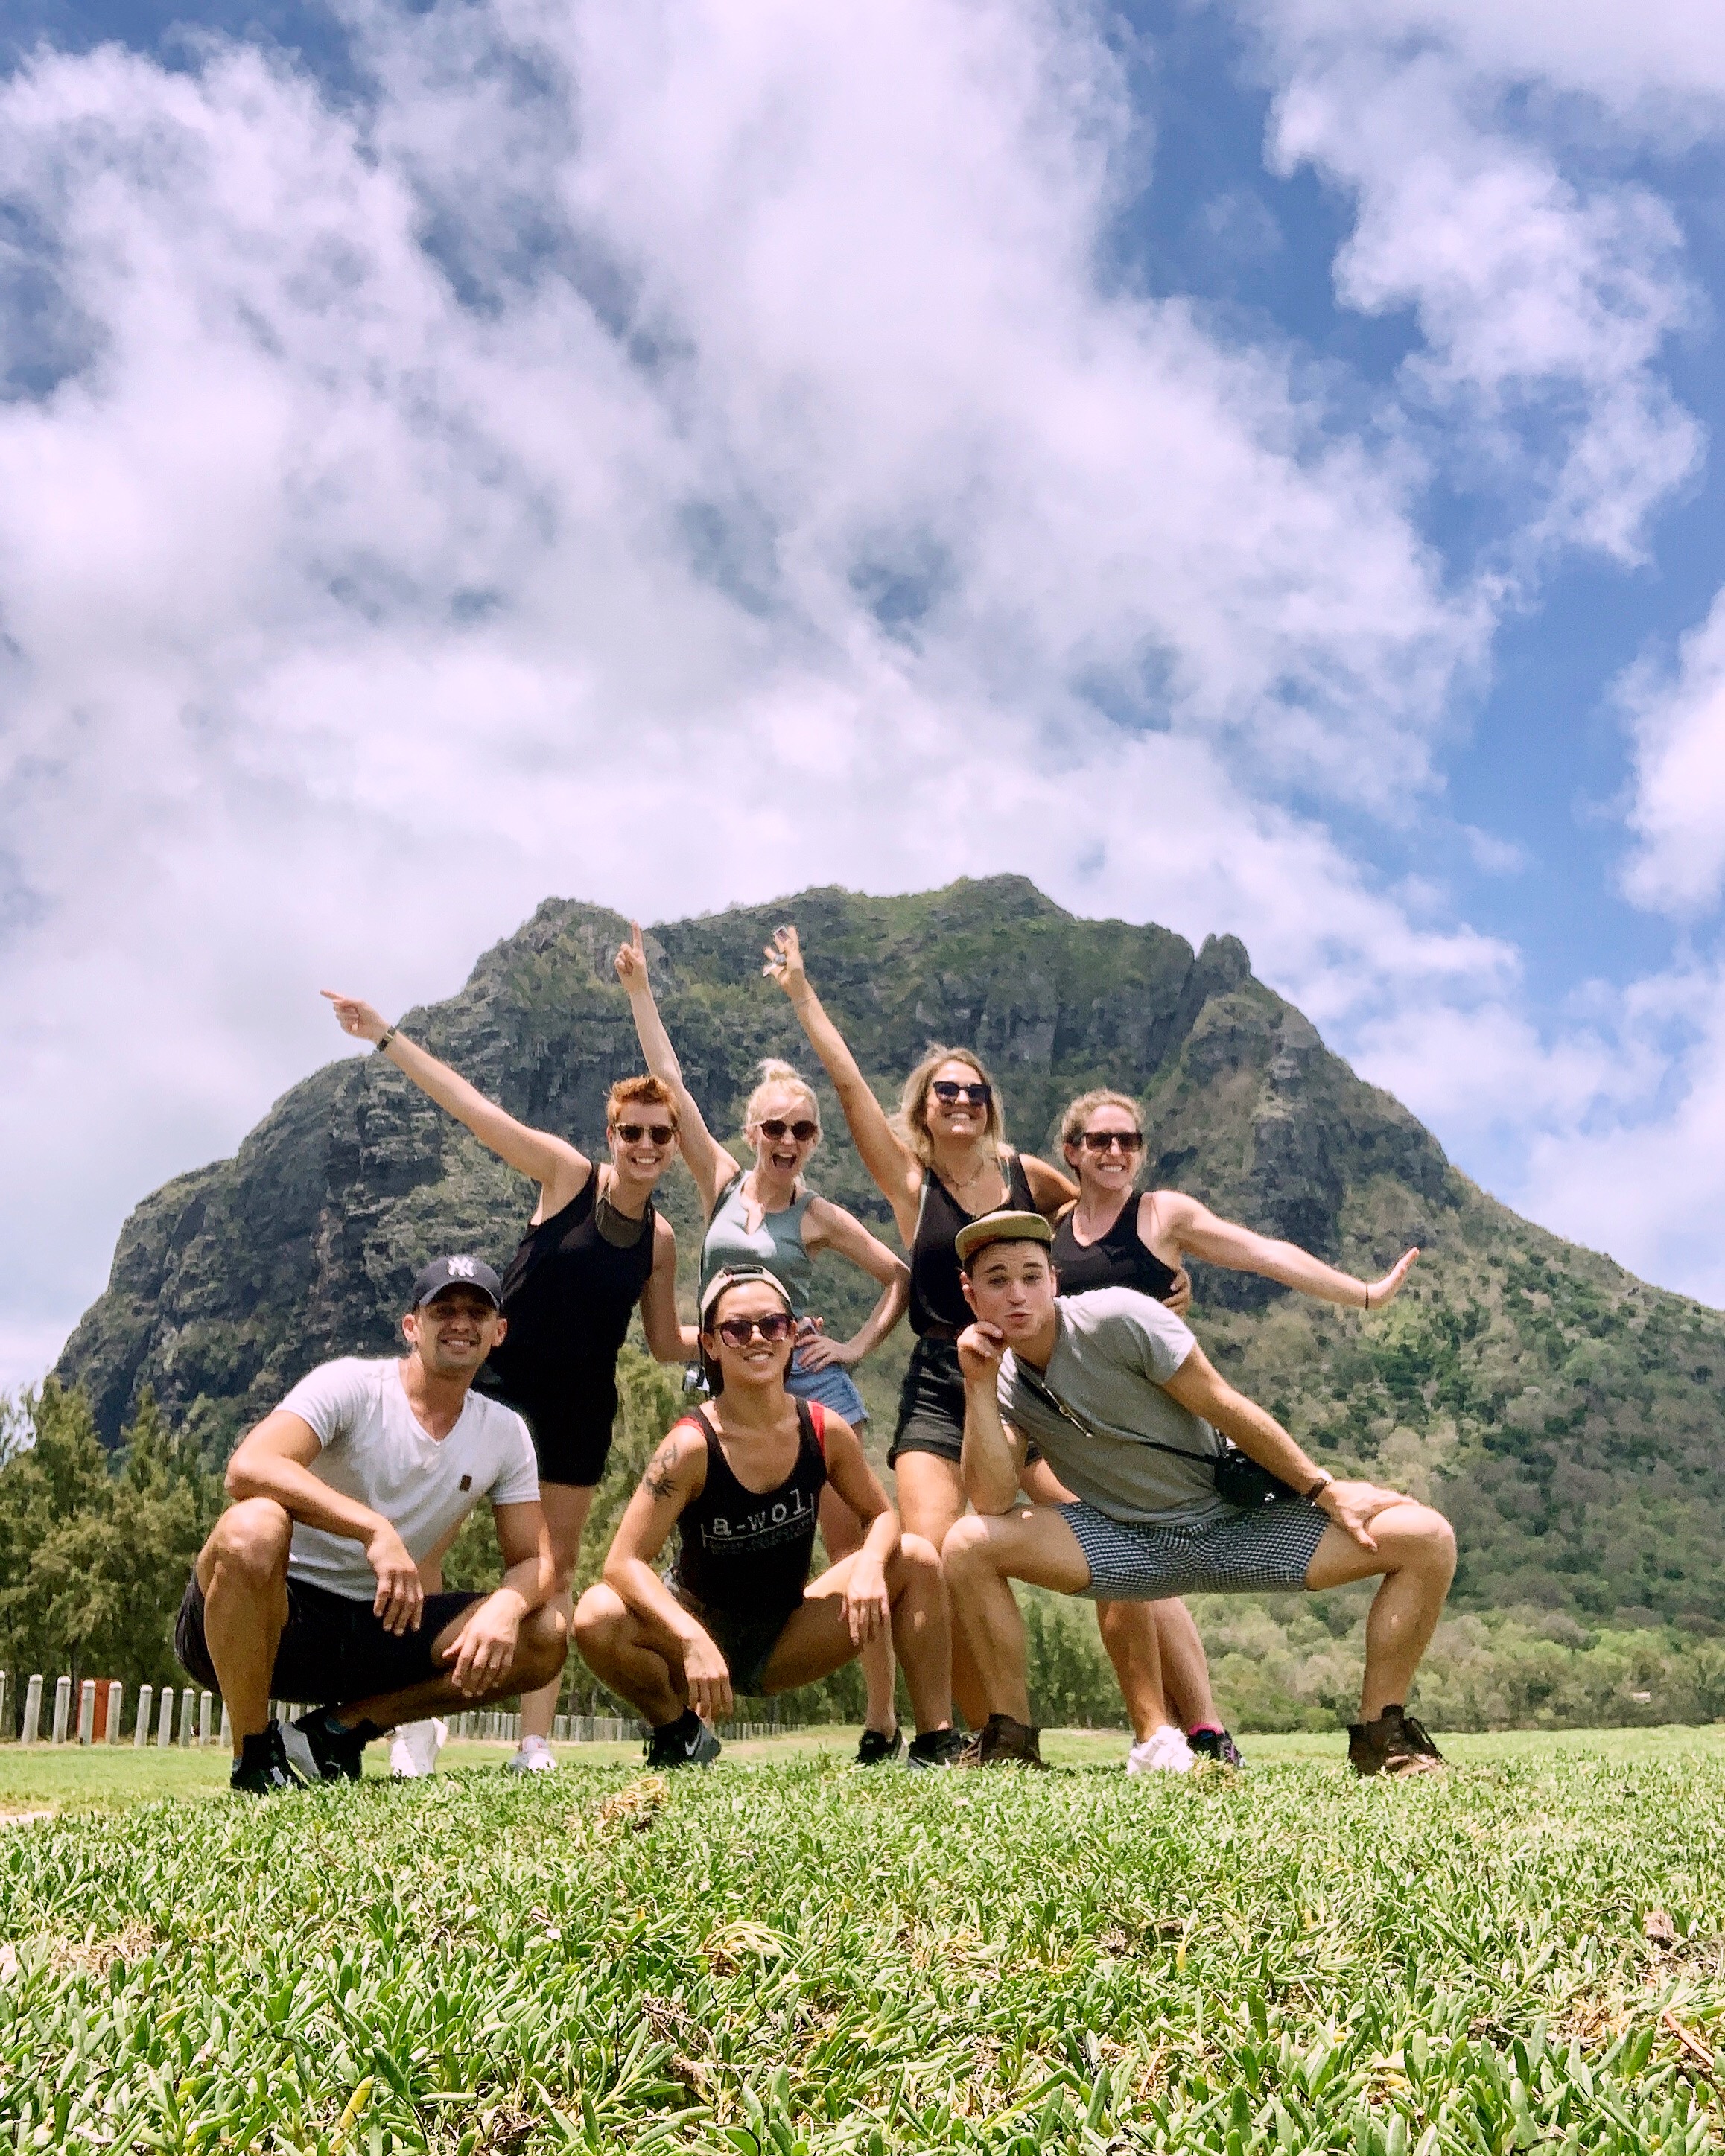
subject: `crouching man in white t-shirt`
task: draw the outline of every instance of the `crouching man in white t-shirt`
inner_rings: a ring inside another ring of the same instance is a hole
[[[470,1256],[450,1256],[429,1265],[416,1280],[402,1327],[410,1350],[401,1361],[342,1358],[314,1368],[241,1443],[226,1471],[232,1505],[200,1553],[176,1624],[175,1651],[192,1677],[221,1691],[232,1720],[234,1789],[263,1793],[306,1781],[359,1778],[364,1746],[393,1725],[535,1689],[557,1676],[567,1651],[567,1620],[548,1604],[555,1577],[531,1437],[518,1414],[470,1389],[475,1375],[506,1329],[495,1273]],[[460,1524],[482,1498],[490,1500],[506,1573],[494,1592],[424,1592],[420,1567],[434,1577]],[[272,1697],[319,1702],[285,1730],[270,1715]]]

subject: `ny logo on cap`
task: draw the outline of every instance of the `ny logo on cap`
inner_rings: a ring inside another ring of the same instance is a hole
[[[474,1277],[475,1270],[475,1260],[470,1256],[460,1255],[450,1257],[447,1261],[447,1270],[452,1278],[470,1279]]]

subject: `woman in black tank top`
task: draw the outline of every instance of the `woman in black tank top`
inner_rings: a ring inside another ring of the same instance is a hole
[[[773,1692],[817,1681],[853,1659],[889,1624],[916,1712],[918,1734],[908,1753],[911,1766],[944,1765],[959,1747],[950,1722],[950,1639],[941,1560],[926,1540],[904,1534],[850,1425],[818,1404],[793,1399],[783,1386],[796,1331],[788,1295],[775,1276],[758,1268],[717,1273],[704,1294],[701,1348],[716,1366],[720,1389],[712,1404],[679,1421],[666,1435],[624,1513],[606,1561],[604,1580],[584,1594],[574,1616],[576,1644],[594,1672],[652,1725],[649,1763],[665,1768],[711,1760],[720,1748],[706,1724],[730,1716],[737,1692]],[[822,1491],[829,1482],[868,1527],[862,1547],[811,1582],[809,1568]],[[661,1577],[657,1559],[674,1529],[680,1546],[672,1572]]]
[[[632,1313],[639,1306],[648,1348],[660,1362],[683,1363],[695,1351],[676,1315],[675,1235],[653,1204],[653,1190],[677,1154],[676,1111],[660,1081],[645,1075],[614,1085],[606,1106],[609,1158],[598,1167],[567,1138],[524,1126],[362,1001],[327,993],[344,1032],[372,1042],[404,1075],[474,1133],[488,1149],[540,1187],[531,1224],[503,1277],[503,1312],[509,1327],[480,1375],[481,1388],[521,1412],[533,1436],[557,1578],[556,1605],[569,1614],[568,1584],[596,1485],[603,1472],[617,1407],[614,1365]],[[521,1697],[522,1742],[512,1765],[534,1770],[554,1765],[547,1741],[562,1681]]]
[[[906,1525],[938,1548],[967,1507],[960,1467],[965,1399],[954,1342],[971,1317],[961,1290],[953,1238],[966,1221],[1006,1205],[1040,1211],[1051,1220],[1076,1194],[1075,1186],[1047,1163],[1006,1147],[1000,1101],[980,1060],[969,1050],[936,1050],[927,1055],[906,1082],[900,1115],[890,1122],[839,1031],[808,983],[795,928],[784,927],[766,949],[767,973],[785,990],[811,1044],[831,1077],[859,1152],[893,1210],[911,1266],[910,1322],[917,1337],[901,1395],[897,1427],[890,1453]],[[953,1691],[967,1718],[981,1728],[988,1709],[963,1640],[954,1639]]]

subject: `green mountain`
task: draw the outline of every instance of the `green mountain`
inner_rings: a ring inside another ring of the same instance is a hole
[[[1457,1522],[1462,1553],[1456,1605],[1549,1611],[1553,1626],[1677,1623],[1691,1632],[1725,1631],[1720,1380],[1725,1378],[1725,1316],[1661,1290],[1513,1215],[1452,1168],[1431,1136],[1391,1096],[1360,1081],[1298,1012],[1257,981],[1237,940],[1210,937],[1199,952],[1163,928],[1075,918],[1020,878],[999,877],[888,900],[829,890],[659,927],[646,939],[655,983],[692,1088],[716,1132],[733,1133],[757,1060],[772,1053],[813,1066],[787,1004],[759,973],[758,952],[774,924],[798,921],[812,977],[885,1100],[932,1041],[976,1047],[1002,1081],[1014,1140],[1048,1152],[1060,1106],[1079,1089],[1106,1082],[1144,1099],[1153,1177],[1364,1275],[1379,1272],[1411,1241],[1425,1253],[1398,1303],[1369,1317],[1307,1302],[1256,1280],[1196,1268],[1194,1323],[1214,1357],[1322,1456],[1433,1496]],[[109,1286],[69,1340],[58,1374],[85,1387],[110,1445],[147,1389],[176,1416],[192,1409],[231,1438],[312,1363],[336,1353],[387,1351],[413,1271],[436,1249],[466,1246],[506,1260],[529,1213],[532,1193],[381,1060],[362,1055],[335,1061],[290,1091],[229,1159],[176,1178],[140,1204],[122,1230]],[[519,1116],[597,1147],[607,1087],[640,1060],[609,959],[628,924],[601,907],[549,900],[520,932],[485,954],[458,996],[404,1019],[408,1029]],[[829,1135],[814,1171],[822,1188],[894,1234],[826,1094]],[[904,1332],[862,1375],[882,1442],[906,1344]],[[692,1184],[677,1170],[667,1204],[689,1262],[698,1235]],[[829,1323],[849,1327],[865,1305],[860,1287],[838,1268],[828,1277]]]

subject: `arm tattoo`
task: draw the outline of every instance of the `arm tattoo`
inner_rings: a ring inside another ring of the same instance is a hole
[[[649,1465],[644,1478],[644,1485],[655,1501],[662,1501],[676,1490],[675,1470],[678,1464],[680,1449],[675,1439],[666,1438]]]

